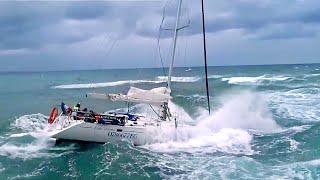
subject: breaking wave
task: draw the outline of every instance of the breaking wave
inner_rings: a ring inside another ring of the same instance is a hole
[[[210,117],[204,109],[199,109],[198,114],[201,114],[196,118],[191,118],[185,110],[171,102],[168,104],[178,121],[179,126],[176,130],[172,124],[163,123],[161,128],[151,128],[147,130],[151,138],[147,145],[141,147],[158,152],[201,152],[205,153],[220,152],[250,155],[255,153],[251,146],[254,134],[273,133],[281,132],[282,128],[276,123],[268,109],[266,102],[267,97],[263,94],[249,91],[244,91],[236,95],[227,95],[220,98],[222,105]],[[47,133],[48,128],[47,123],[47,116],[40,114],[33,114],[19,117],[11,124],[11,128],[19,131],[15,134],[11,134],[7,139],[7,142],[0,145],[0,155],[12,158],[30,159],[31,158],[60,156],[62,154],[49,152],[55,150],[54,145],[54,141],[50,139]],[[137,105],[133,107],[134,112],[147,116],[154,113],[147,105]],[[33,141],[27,144],[15,140],[27,136],[33,137]],[[74,147],[67,147],[65,153],[67,153]]]
[[[42,114],[38,113],[38,114],[25,115],[20,117],[16,119],[14,123],[11,124],[12,129],[13,128],[22,130],[26,134],[35,132],[39,132],[43,131],[44,132],[47,128],[47,121],[48,117]]]
[[[171,77],[171,81],[174,82],[196,82],[200,80],[202,78],[195,76],[193,77]],[[165,82],[168,81],[168,76],[159,76],[158,75],[157,80]]]
[[[153,83],[156,84],[163,83],[167,82],[168,78],[168,76],[158,76],[153,80],[126,80],[110,82],[94,83],[72,84],[54,86],[54,87],[51,88],[58,89],[78,89],[93,88],[110,87],[123,85],[130,84]],[[221,75],[209,75],[208,78],[211,79],[220,79],[221,77],[221,81],[226,81],[230,84],[246,84],[261,83],[266,81],[270,82],[279,81],[283,81],[287,80],[292,79],[292,77],[280,76],[268,76],[266,75],[254,77],[225,77]],[[174,77],[174,76],[171,78],[172,82],[189,83],[191,83],[199,81],[204,78],[198,76],[180,77]]]
[[[253,139],[252,133],[272,133],[281,131],[281,127],[273,120],[270,112],[269,112],[264,99],[261,94],[249,92],[244,92],[239,95],[229,98],[225,102],[215,113],[209,116],[207,114],[204,110],[199,110],[202,115],[193,120],[193,124],[188,122],[176,129],[174,127],[163,124],[161,129],[150,129],[150,133],[153,138],[151,142],[143,147],[154,151],[167,152],[175,152],[179,151],[188,152],[214,152],[218,151],[235,154],[245,154],[249,155],[255,153],[251,148],[252,137]],[[188,115],[183,111],[182,116],[177,120],[182,123]],[[174,109],[179,112],[182,109],[172,103],[170,109]]]
[[[308,87],[303,87],[303,88],[289,90],[285,91],[271,92],[268,95],[273,107],[277,113],[284,117],[288,119],[293,119],[304,122],[316,121],[320,121],[320,112],[319,114],[320,103],[319,105],[320,97],[319,98],[320,88]]]
[[[49,137],[48,130],[47,119],[48,117],[42,114],[38,113],[38,114],[25,115],[20,117],[15,120],[15,122],[11,124],[11,130],[17,133],[12,134],[5,138],[4,142],[0,146],[0,156],[6,156],[10,158],[17,158],[26,160],[28,159],[44,157],[57,157],[70,152],[66,151],[73,147],[67,147],[62,149],[60,148],[54,147],[55,141]],[[49,151],[56,151],[59,150],[66,150],[61,153],[54,153]],[[21,138],[27,139],[31,139],[28,143],[24,141],[21,141]]]
[[[312,74],[307,74],[303,76],[306,78],[312,77],[316,77],[320,76],[320,73],[316,73]]]
[[[222,78],[222,81],[226,81],[230,84],[246,84],[261,83],[265,81],[273,82],[276,81],[285,81],[290,79],[293,77],[279,76],[270,76],[262,75],[264,76],[250,77],[234,77]]]
[[[155,80],[128,80],[109,82],[97,83],[77,84],[61,85],[55,86],[52,88],[57,89],[78,89],[89,88],[93,88],[110,87],[123,85],[127,84],[131,84],[150,83],[154,83],[156,84],[163,83],[167,82],[168,77],[166,76],[159,76],[155,78],[157,79]],[[190,82],[195,82],[200,80],[202,78],[198,77],[172,77],[172,82],[179,82],[183,83]]]
[[[143,80],[125,80],[123,81],[107,82],[101,83],[97,83],[79,84],[75,84],[63,85],[55,86],[52,88],[59,89],[75,89],[92,88],[96,88],[107,87],[118,86],[128,84],[148,83],[162,83],[165,81],[161,81]]]
[[[219,75],[210,75],[209,74],[208,79],[219,79],[225,76]]]

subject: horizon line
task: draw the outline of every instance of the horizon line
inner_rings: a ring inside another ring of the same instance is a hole
[[[109,70],[125,70],[144,69],[159,69],[163,68],[166,69],[170,67],[135,67],[133,68],[103,68],[85,69],[78,69],[60,70],[33,70],[21,71],[17,70],[7,71],[1,71],[0,69],[0,73],[32,73],[51,72],[63,72],[82,71],[91,71],[98,70],[96,71]],[[207,67],[228,67],[247,66],[265,66],[284,65],[309,65],[320,64],[320,62],[308,62],[306,63],[282,63],[276,64],[278,63],[272,64],[252,64],[230,65],[211,65]],[[177,66],[173,68],[200,68],[205,66]]]

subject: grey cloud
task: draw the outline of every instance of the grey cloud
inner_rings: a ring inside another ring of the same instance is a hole
[[[38,48],[52,43],[65,44],[75,43],[80,41],[84,41],[104,33],[117,33],[119,38],[124,38],[130,34],[134,34],[153,38],[157,37],[162,14],[162,3],[155,3],[133,2],[118,2],[114,1],[110,2],[97,1],[89,2],[39,2],[34,1],[30,2],[0,2],[0,49]],[[317,0],[301,1],[293,1],[289,0],[279,1],[263,0],[265,1],[247,0],[219,0],[217,1],[206,1],[206,18],[207,31],[212,33],[232,29],[242,29],[246,35],[250,34],[258,38],[261,34],[261,39],[272,38],[295,38],[295,34],[301,37],[311,37],[317,35],[317,29],[305,31],[297,29],[295,33],[288,34],[287,37],[283,32],[280,36],[277,28],[273,28],[274,34],[272,36],[271,28],[268,36],[261,32],[265,28],[278,24],[288,25],[293,23],[308,24],[320,24],[320,4]],[[191,25],[186,31],[185,35],[193,35],[201,32],[200,1],[193,1],[189,0],[182,6],[184,7],[182,24],[186,24],[188,15],[190,16],[191,21]],[[176,1],[168,1],[166,11],[165,28],[173,28],[176,11]],[[170,37],[172,33],[164,32],[163,38]],[[68,20],[75,23],[67,24]]]
[[[320,25],[317,26],[313,25],[306,25],[299,23],[289,23],[285,24],[272,24],[263,28],[264,29],[260,29],[254,33],[250,34],[247,35],[252,38],[256,38],[265,40],[284,39],[308,38],[315,37],[319,31],[320,29]]]
[[[216,32],[234,29],[240,29],[247,35],[251,35],[257,38],[261,33],[261,39],[265,39],[269,37],[273,39],[293,38],[299,38],[303,37],[307,38],[316,36],[318,33],[318,28],[310,28],[306,30],[303,28],[296,28],[298,29],[288,31],[288,35],[285,35],[285,32],[276,32],[284,28],[288,29],[292,28],[290,24],[300,24],[308,26],[317,26],[320,22],[320,2],[316,0],[302,1],[293,1],[289,0],[281,1],[263,0],[265,1],[247,0],[219,0],[217,1],[206,1],[206,28],[207,32],[215,33]],[[191,26],[187,31],[188,36],[201,33],[201,23],[200,8],[192,8],[195,7],[200,7],[200,1],[190,1],[192,12],[190,17],[191,21]],[[268,27],[270,35],[267,36],[260,31]],[[274,28],[272,33],[270,26],[275,26],[281,24],[282,28],[280,29]],[[174,18],[175,14],[169,12],[167,19]],[[290,27],[283,27],[287,25]]]
[[[84,2],[80,3],[78,2],[70,4],[66,12],[66,16],[67,18],[83,20],[81,19],[94,19],[102,16],[106,14],[106,7],[107,9],[106,3],[105,3],[101,1],[95,1],[91,2],[87,1],[89,2]]]
[[[0,2],[0,49],[7,50],[5,49],[38,48],[55,43],[60,44],[69,44],[87,40],[106,33],[118,34],[117,38],[124,38],[134,32],[138,21],[144,16],[156,10],[155,6],[145,7],[143,6],[133,7],[129,5],[125,6],[116,3],[114,7],[111,2],[96,1],[92,2],[36,2]]]
[[[319,10],[320,2],[315,0],[303,1],[263,1],[243,0],[241,1],[229,0],[230,6],[228,9],[229,16],[219,16],[219,14],[212,15],[215,17],[208,21],[208,31],[212,32],[231,29],[241,29],[248,34],[252,34],[256,36],[262,34],[261,38],[265,39],[269,37],[273,39],[310,37],[316,36],[318,32],[318,28],[310,28],[307,30],[304,28],[297,28],[293,29],[292,24],[300,24],[301,26],[317,26],[320,22],[320,12]],[[280,23],[282,28],[273,28],[273,35],[270,29],[268,36],[260,32],[269,27],[279,27]],[[287,36],[283,29],[289,30]],[[284,26],[288,25],[288,27]]]

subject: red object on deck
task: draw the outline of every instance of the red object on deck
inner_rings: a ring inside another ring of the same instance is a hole
[[[51,125],[58,116],[58,110],[55,106],[54,108],[52,108],[48,121],[49,125],[50,123]]]

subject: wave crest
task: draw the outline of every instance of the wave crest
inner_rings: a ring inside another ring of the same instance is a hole
[[[162,83],[165,81],[161,81],[143,80],[126,80],[122,81],[108,82],[100,83],[96,83],[80,84],[76,84],[62,85],[52,87],[55,89],[78,89],[93,88],[110,87],[123,85],[128,84],[148,83]]]
[[[213,152],[220,151],[235,154],[245,154],[250,155],[255,152],[251,149],[252,133],[256,132],[261,133],[267,133],[280,132],[281,128],[272,118],[264,99],[261,94],[250,92],[243,92],[239,95],[237,95],[224,99],[222,107],[218,109],[215,113],[209,116],[204,110],[200,110],[200,116],[192,121],[194,123],[188,122],[177,129],[173,127],[163,124],[161,129],[153,129],[149,130],[153,141],[147,145],[143,146],[154,151],[167,152],[175,152],[179,151],[188,152]],[[183,123],[184,119],[179,118],[178,121]],[[174,104],[175,110],[179,110]]]
[[[197,76],[185,77],[176,77],[172,76],[171,79],[172,82],[196,82],[200,80],[201,78]],[[168,76],[159,76],[158,75],[157,80],[165,82],[168,81]]]
[[[52,88],[57,89],[78,89],[93,88],[110,87],[123,85],[130,84],[150,83],[158,84],[161,83],[166,83],[168,79],[168,77],[166,76],[159,76],[155,79],[157,80],[127,80],[110,82],[96,83],[76,84],[60,85],[52,87]],[[200,80],[201,78],[196,76],[194,77],[172,77],[172,82],[179,82],[183,83],[190,82],[195,82]]]
[[[250,77],[234,77],[222,78],[222,81],[226,81],[230,84],[246,84],[261,83],[265,81],[273,82],[276,81],[285,81],[291,79],[291,77],[281,76],[270,76],[262,75],[264,76]]]
[[[14,134],[10,134],[9,136],[4,138],[4,142],[0,146],[0,156],[6,156],[13,159],[17,158],[25,160],[29,159],[45,157],[49,158],[54,157],[58,157],[62,155],[71,152],[66,150],[75,149],[71,146],[63,149],[60,153],[52,152],[53,151],[60,151],[60,148],[54,148],[55,140],[51,139],[48,131],[49,127],[47,123],[47,119],[48,117],[42,114],[38,113],[38,114],[25,115],[20,117],[16,119],[14,123],[11,124],[12,129],[19,131]],[[23,138],[28,139],[27,142],[20,139],[26,136],[29,136],[29,138]]]

